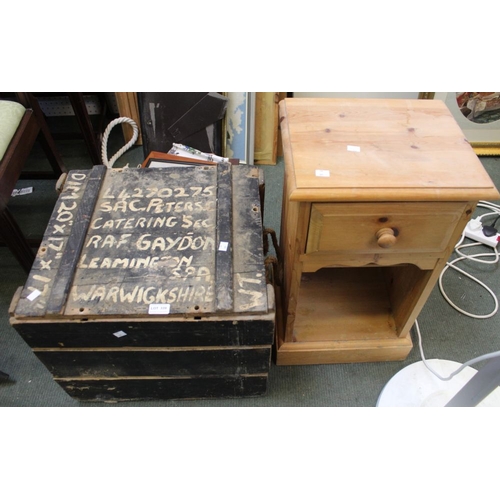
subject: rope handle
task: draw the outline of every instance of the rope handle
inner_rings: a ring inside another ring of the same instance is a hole
[[[102,163],[108,168],[112,168],[117,159],[121,156],[132,147],[135,143],[138,137],[139,133],[138,127],[135,121],[130,118],[126,117],[120,117],[111,121],[106,128],[103,135],[101,151]],[[107,144],[110,133],[113,128],[117,125],[125,123],[128,124],[133,128],[133,135],[131,139],[109,160],[107,154]]]

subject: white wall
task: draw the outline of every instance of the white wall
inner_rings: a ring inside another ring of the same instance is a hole
[[[417,99],[419,92],[293,92],[294,97],[320,97],[343,98],[389,98],[412,99]]]

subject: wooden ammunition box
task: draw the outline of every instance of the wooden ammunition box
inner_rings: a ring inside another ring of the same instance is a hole
[[[72,170],[68,175],[26,283],[14,296],[10,310],[10,322],[69,395],[79,400],[112,402],[126,400],[241,397],[261,395],[266,392],[274,332],[275,312],[273,288],[266,283],[262,238],[262,227],[258,167],[221,164],[184,165],[166,164],[163,168],[113,169],[97,166],[90,170]]]

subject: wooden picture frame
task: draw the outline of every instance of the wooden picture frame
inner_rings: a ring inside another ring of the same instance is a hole
[[[420,99],[438,99],[444,101],[464,133],[465,136],[478,156],[489,156],[500,155],[500,119],[486,123],[479,123],[472,121],[464,116],[458,105],[456,92],[422,92],[418,94]]]
[[[139,135],[134,145],[138,146],[142,144],[142,136],[140,119],[137,98],[137,93],[133,92],[114,92],[120,117],[129,117],[135,122],[139,130]],[[127,124],[122,124],[122,129],[125,143],[128,143],[131,139],[133,135],[133,129]]]

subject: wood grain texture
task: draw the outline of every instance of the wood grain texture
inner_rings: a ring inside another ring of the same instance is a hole
[[[234,311],[239,313],[254,314],[262,314],[268,311],[268,298],[265,293],[266,287],[263,247],[262,210],[260,200],[255,197],[254,193],[259,192],[261,178],[259,168],[239,165],[233,168],[233,271]]]
[[[174,377],[169,378],[147,377],[140,378],[80,379],[54,379],[62,388],[75,399],[83,401],[114,402],[142,400],[228,398],[234,398],[260,396],[266,394],[268,379],[267,374],[239,376],[219,376],[190,378]]]
[[[30,273],[20,296],[15,313],[19,317],[36,317],[41,318],[46,315],[48,302],[52,292],[53,283],[58,273],[62,258],[65,252],[80,203],[83,199],[87,183],[91,170],[83,171],[73,171],[69,172],[61,193],[55,206],[43,237]],[[28,298],[32,293],[39,294],[33,301]]]
[[[289,140],[284,140],[285,161],[292,156],[297,188],[290,194],[290,199],[308,201],[466,201],[470,199],[499,199],[499,194],[451,113],[443,102],[430,100],[370,99],[294,99],[280,101],[281,126]],[[329,177],[317,177],[316,170],[329,171]]]
[[[89,401],[115,401],[156,398],[244,397],[265,394],[275,327],[274,288],[266,284],[262,238],[262,219],[260,193],[261,172],[255,167],[226,164],[198,163],[183,166],[166,162],[162,168],[110,169],[95,168],[91,171],[71,171],[62,189],[26,286],[16,294],[9,310],[10,322],[64,389],[73,397]],[[158,315],[151,313],[150,305],[160,308]],[[221,243],[228,243],[222,251]]]
[[[324,269],[312,274],[302,273],[301,283],[295,319],[293,341],[301,342],[337,340],[372,340],[396,336],[396,328],[389,299],[388,290],[384,276],[383,268],[376,267],[372,268],[355,268],[351,269],[333,268]]]
[[[315,342],[285,343],[281,345],[277,355],[276,364],[280,366],[285,365],[310,365],[323,364],[346,363],[379,362],[400,361],[405,359],[413,348],[410,337],[401,338],[395,337],[391,339],[382,339],[374,341],[335,341]]]
[[[72,225],[71,230],[65,250],[61,258],[57,273],[54,279],[46,310],[47,315],[61,314],[66,301],[83,245],[91,220],[91,218],[107,168],[102,165],[94,166],[88,177],[87,184]]]
[[[217,164],[217,181],[216,179],[217,191],[216,207],[217,226],[215,246],[215,274],[214,278],[215,296],[215,308],[217,312],[223,312],[232,311],[234,307],[233,268],[233,250],[234,246],[233,235],[233,218],[232,214],[233,196],[232,167],[227,163]]]
[[[36,349],[35,353],[55,378],[102,378],[125,377],[185,377],[245,375],[266,373],[269,368],[271,347],[269,345],[260,347],[250,347],[178,348],[129,349],[123,348],[119,350],[98,348],[86,349]]]
[[[255,117],[255,133],[254,160],[255,164],[275,165],[277,160],[278,142],[278,109],[279,93],[275,92],[256,92]]]
[[[240,314],[225,316],[216,316],[199,319],[189,318],[164,317],[160,319],[151,316],[147,318],[134,318],[70,319],[53,321],[48,319],[31,318],[27,319],[11,317],[11,324],[31,348],[112,348],[119,349],[129,347],[133,348],[217,346],[250,346],[269,345],[273,342],[274,326],[274,302],[269,302],[269,313],[246,317]],[[124,336],[116,337],[116,332],[124,332]]]
[[[139,130],[139,135],[134,145],[142,145],[142,136],[137,95],[135,92],[115,92],[116,101],[120,117],[127,117],[133,119]],[[122,129],[125,142],[126,144],[131,140],[133,133],[132,128],[127,124],[122,124]]]
[[[217,166],[175,167],[163,169],[129,169],[121,171],[112,170],[105,179],[75,275],[74,282],[66,307],[66,314],[84,316],[149,315],[149,304],[170,304],[169,314],[207,314],[215,311],[214,281],[216,233]]]
[[[276,346],[276,364],[303,364],[404,360],[412,348],[410,330],[421,311],[479,199],[497,199],[499,193],[444,105],[431,101],[346,99],[286,99],[280,103],[280,120],[285,160],[281,245],[283,253],[284,281],[281,291]]]
[[[41,317],[48,313],[74,317],[97,318],[105,316],[148,316],[150,303],[170,304],[168,315],[184,314],[203,315],[219,312],[266,313],[268,305],[262,244],[262,219],[259,192],[259,171],[256,167],[201,164],[181,167],[175,166],[158,169],[113,169],[107,171],[97,197],[89,196],[88,173],[72,172],[51,218],[44,241],[16,311],[18,317],[36,316]],[[27,296],[36,289],[43,292],[41,297],[34,301],[27,300]],[[64,311],[60,310],[69,282],[71,287]],[[216,306],[216,293],[225,295],[225,304]],[[55,301],[55,294],[60,295],[56,305],[46,306],[49,300]],[[221,242],[227,244],[226,250],[219,250]],[[62,272],[62,265],[69,266],[67,272]],[[95,204],[95,211],[89,204]]]
[[[375,252],[383,254],[398,252],[442,252],[448,244],[449,239],[459,220],[465,203],[452,202],[444,203],[394,203],[313,203],[306,252],[327,251],[334,253],[370,253]],[[378,244],[377,232],[385,228],[392,229],[395,236],[395,244],[387,249]]]

